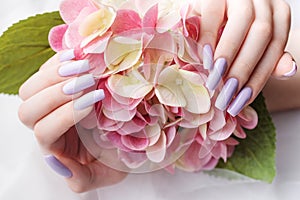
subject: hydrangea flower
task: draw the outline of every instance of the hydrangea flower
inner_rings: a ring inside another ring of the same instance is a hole
[[[195,1],[165,0],[153,0],[149,1],[135,0],[63,0],[60,9],[61,15],[66,24],[55,27],[50,31],[49,40],[52,48],[57,51],[74,48],[76,52],[76,59],[88,59],[92,68],[91,72],[98,80],[98,87],[104,90],[106,98],[101,102],[97,103],[93,112],[85,119],[80,122],[81,126],[93,130],[93,137],[99,148],[116,150],[119,159],[130,169],[140,168],[144,163],[149,162],[163,167],[172,172],[176,167],[188,171],[212,170],[221,158],[225,160],[231,156],[238,141],[234,138],[246,138],[243,128],[252,129],[257,125],[257,114],[251,107],[247,107],[236,117],[232,117],[225,112],[218,110],[214,105],[219,90],[209,91],[205,86],[208,74],[207,70],[204,70],[199,52],[201,47],[197,42],[200,37],[200,18]]]

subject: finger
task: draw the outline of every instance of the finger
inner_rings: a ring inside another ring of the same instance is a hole
[[[71,101],[63,105],[50,113],[36,123],[34,127],[34,132],[38,142],[45,148],[48,148],[54,143],[68,130],[77,123],[88,115],[93,109],[92,105],[97,102],[104,98],[104,94],[103,90],[96,90],[82,96],[74,101]]]
[[[243,43],[252,24],[255,16],[254,7],[252,1],[246,0],[247,1],[233,0],[228,0],[227,3],[228,9],[227,14],[228,18],[227,22],[225,26],[219,42],[218,43],[215,53],[215,59],[222,58],[226,60],[228,66],[230,66],[238,53]]]
[[[277,79],[287,79],[295,75],[297,71],[297,66],[292,56],[289,52],[285,52],[280,59],[272,73],[272,76]]]
[[[289,33],[290,27],[290,9],[288,5],[283,1],[279,1],[274,4],[274,10],[277,10],[274,14],[274,29],[273,36],[271,42],[268,46],[267,50],[255,69],[249,80],[242,91],[238,94],[236,98],[229,107],[228,112],[233,116],[238,115],[239,111],[243,109],[245,105],[251,103],[255,99],[266,83],[270,76],[274,68],[277,64],[280,58],[283,54],[284,49],[286,45]]]
[[[72,172],[72,176],[66,180],[70,188],[75,192],[81,193],[84,192],[101,187],[112,185],[117,183],[121,181],[126,177],[127,173],[118,171],[114,169],[108,167],[97,160],[85,165],[68,158],[59,158],[65,166],[68,166],[68,169]]]
[[[36,73],[31,77],[20,87],[19,92],[19,96],[24,100],[25,100],[44,89],[58,83],[66,80],[70,78],[86,72],[90,70],[90,66],[88,61],[86,60],[73,61],[59,62],[57,56],[55,56],[42,66],[44,67]]]
[[[72,98],[75,99],[82,95],[84,90],[91,87],[95,85],[95,81],[92,74],[87,74],[82,76],[74,78],[51,86],[34,95],[22,103],[19,108],[19,118],[24,124],[30,128],[33,128],[36,122],[54,110],[66,103],[72,100]],[[35,107],[35,109],[32,108]]]
[[[203,48],[203,52],[200,54],[203,55],[204,68],[206,69],[210,69],[212,68],[213,58],[213,51],[215,48],[218,37],[219,31],[224,19],[226,5],[225,0],[203,0],[198,4],[201,4],[201,26],[200,33],[201,37],[199,41],[199,42]]]

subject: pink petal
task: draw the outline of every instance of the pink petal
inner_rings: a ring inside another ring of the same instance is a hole
[[[140,137],[136,137],[129,135],[123,135],[122,137],[121,135],[121,140],[124,146],[132,150],[136,151],[140,151],[144,150],[148,147],[149,141],[149,139]]]
[[[189,147],[186,152],[182,155],[178,161],[177,166],[179,163],[179,168],[181,168],[186,171],[192,172],[201,170],[203,166],[202,167],[202,163],[198,156],[198,153],[200,149],[200,147],[202,146],[195,142],[193,142]]]
[[[186,27],[186,20],[189,10],[190,6],[189,8],[189,4],[185,4],[180,10],[180,14],[182,19],[183,27],[183,32],[185,37],[188,37],[189,35],[189,34]]]
[[[107,131],[116,131],[120,129],[123,125],[123,122],[119,122],[114,120],[112,120],[104,116],[104,115],[101,111],[98,117],[98,123],[97,125],[98,129],[106,130]]]
[[[49,33],[49,38],[48,36],[49,43],[52,49],[57,52],[63,50],[63,38],[68,27],[68,25],[64,24],[60,25],[59,25],[52,28]]]
[[[165,133],[167,137],[167,147],[169,147],[171,145],[175,138],[177,131],[175,126],[171,126],[173,127],[169,127],[166,131],[165,129]]]
[[[166,153],[166,141],[167,139],[165,134],[160,134],[160,137],[156,144],[153,145],[148,147],[146,150],[146,154],[149,160],[156,163],[162,162],[165,157]]]
[[[85,47],[84,48],[84,53],[88,54],[89,53],[103,53],[105,50],[107,46],[109,40],[113,32],[109,31],[100,37],[98,37],[91,42]]]
[[[247,135],[246,134],[242,127],[239,125],[237,125],[236,129],[235,129],[233,134],[237,137],[242,139],[246,138]]]
[[[67,30],[64,38],[66,45],[70,48],[74,48],[80,45],[80,44],[84,38],[79,34],[78,29],[82,21],[83,20],[90,14],[94,12],[97,9],[90,7],[85,7],[80,13],[76,20],[70,24],[69,23],[69,27]]]
[[[258,117],[257,113],[252,107],[248,106],[249,107],[244,108],[240,113],[237,118],[238,119],[238,123],[243,127],[247,129],[253,129],[257,126],[258,122]]]
[[[226,122],[225,116],[224,112],[217,109],[214,109],[214,116],[210,122],[209,127],[212,131],[216,131],[221,129],[225,126]]]
[[[118,34],[132,30],[140,30],[142,26],[141,18],[140,18],[139,14],[132,10],[119,10],[118,9],[116,18],[115,20],[111,27],[111,30],[115,33],[113,34]]]
[[[117,131],[120,135],[126,135],[134,133],[139,132],[144,129],[144,128],[146,124],[144,121],[137,117],[134,117],[131,121],[127,122],[125,122],[123,126]]]
[[[112,120],[118,121],[125,122],[132,120],[132,119],[135,115],[136,113],[136,109],[130,110],[125,110],[113,111],[115,112],[107,110],[104,107],[103,112],[103,114],[108,118]]]
[[[230,137],[230,135],[232,135],[236,127],[236,120],[233,118],[229,118],[227,121],[225,126],[221,129],[215,132],[209,133],[209,138],[216,141],[221,141],[226,139]]]
[[[125,165],[131,169],[135,169],[140,167],[147,161],[148,161],[146,154],[143,152],[133,152],[119,151],[119,156],[122,162],[124,162]]]
[[[107,67],[106,68],[106,64],[104,60],[104,55],[103,53],[101,54],[89,54],[84,58],[90,61],[89,62],[89,63],[92,70],[88,71],[95,76],[101,76],[103,74]]]
[[[203,170],[208,170],[209,171],[215,168],[217,165],[219,161],[219,159],[216,159],[212,157],[208,163],[204,166],[203,167],[202,171]]]
[[[200,17],[196,16],[194,16],[192,17],[187,19],[186,22],[186,28],[190,38],[191,38],[196,41],[198,41],[200,36]]]
[[[158,4],[156,4],[147,11],[144,17],[142,23],[144,33],[145,32],[149,34],[154,34],[155,32],[155,27],[157,22],[158,16]]]
[[[121,135],[117,134],[119,133],[113,132],[108,132],[106,135],[107,138],[115,147],[120,149],[124,151],[130,151],[132,150],[128,148],[124,145],[123,144],[121,139]]]
[[[63,0],[60,5],[60,14],[63,20],[68,24],[72,23],[78,16],[81,11],[84,7],[92,7],[92,5],[89,0]]]
[[[166,32],[170,30],[174,27],[179,23],[181,19],[180,15],[177,10],[173,10],[166,15],[158,19],[158,21],[156,27],[157,32],[162,33]]]
[[[93,134],[93,138],[97,145],[102,148],[107,149],[111,149],[115,148],[113,144],[112,144],[110,140],[109,141],[105,134],[101,133],[100,132],[98,129],[95,129],[92,134]]]

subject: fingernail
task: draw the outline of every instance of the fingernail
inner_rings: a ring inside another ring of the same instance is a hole
[[[69,61],[75,58],[75,56],[74,49],[70,49],[72,50],[68,50],[62,53],[59,57],[59,61],[62,62]]]
[[[210,45],[205,45],[203,49],[203,63],[204,69],[211,70],[213,67],[213,53],[212,49]]]
[[[48,155],[50,156],[45,156],[45,161],[48,165],[49,166],[57,173],[62,176],[68,178],[72,177],[72,175],[73,175],[71,171],[55,157],[52,155]]]
[[[81,76],[71,81],[64,85],[63,90],[64,94],[69,95],[77,93],[94,85],[95,85],[95,81],[92,74],[88,74]]]
[[[220,58],[216,60],[215,64],[213,69],[208,77],[206,84],[206,86],[209,90],[213,90],[217,87],[225,72],[227,67],[227,63],[225,59],[224,58]]]
[[[245,107],[246,104],[250,99],[253,93],[251,88],[249,87],[245,87],[238,95],[234,100],[232,104],[229,107],[227,111],[230,115],[234,117],[239,114],[241,110]]]
[[[80,61],[75,61],[65,64],[60,67],[58,71],[59,75],[65,77],[65,76],[69,76],[78,74],[86,72],[90,70],[89,61],[87,60],[78,60]]]
[[[78,99],[74,101],[74,108],[77,110],[82,110],[96,103],[97,102],[101,101],[105,96],[104,92],[101,88],[100,90],[96,90],[86,94]]]
[[[235,78],[231,78],[227,80],[220,93],[217,98],[215,105],[215,107],[222,111],[224,111],[228,106],[233,97],[236,92],[238,88],[238,80]]]
[[[289,72],[285,73],[283,76],[287,78],[291,77],[295,75],[297,71],[297,67],[298,68],[295,62],[296,61],[291,62],[293,63],[292,68]]]

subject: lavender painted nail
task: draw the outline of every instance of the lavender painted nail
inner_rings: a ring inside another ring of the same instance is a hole
[[[293,67],[292,70],[291,70],[283,75],[283,76],[287,78],[291,77],[295,75],[297,71],[297,67],[298,68],[295,62],[296,61],[291,62],[293,63]]]
[[[72,177],[73,174],[72,173],[67,167],[60,162],[57,158],[52,155],[47,155],[49,156],[45,156],[45,161],[48,165],[50,167],[57,173],[62,176],[68,178]]]
[[[217,109],[224,111],[228,106],[233,97],[236,92],[237,91],[239,82],[238,81],[236,78],[231,78],[227,80],[220,93],[217,98],[215,105]]]
[[[77,93],[94,85],[95,85],[95,81],[92,74],[88,74],[81,76],[71,81],[64,85],[63,90],[64,94],[69,95]]]
[[[86,94],[78,99],[76,101],[75,99],[74,106],[75,110],[82,110],[96,103],[97,102],[101,101],[105,96],[104,92],[101,88],[100,90],[96,90]]]
[[[59,57],[59,61],[62,62],[69,61],[75,58],[75,56],[74,49],[69,49],[71,50],[68,50],[62,53]]]
[[[204,69],[211,70],[213,67],[213,53],[212,49],[210,45],[205,45],[203,49],[203,63]]]
[[[214,67],[212,71],[208,77],[208,79],[206,83],[206,87],[210,90],[214,90],[218,85],[222,78],[227,68],[227,62],[225,58],[220,58],[216,60]]]
[[[245,107],[246,103],[248,102],[251,97],[253,92],[251,88],[249,87],[245,87],[245,88],[241,90],[237,97],[235,98],[233,102],[229,107],[227,111],[230,115],[234,117],[239,114],[241,110]]]
[[[89,61],[87,60],[78,60],[80,61],[76,61],[65,64],[60,67],[58,71],[59,75],[65,77],[65,76],[69,76],[78,74],[86,72],[90,70],[90,68]]]

